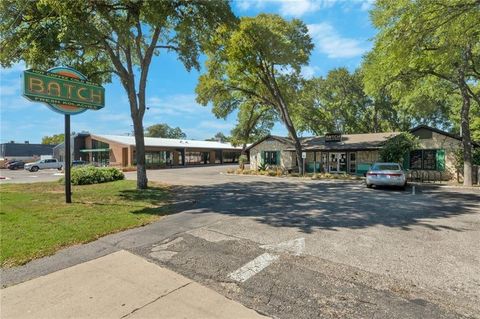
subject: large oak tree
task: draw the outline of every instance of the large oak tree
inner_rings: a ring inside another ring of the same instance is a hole
[[[198,101],[205,105],[212,101],[214,111],[228,113],[248,101],[257,105],[268,106],[277,112],[278,117],[285,126],[295,146],[299,170],[302,171],[301,158],[302,148],[291,115],[291,103],[295,100],[296,94],[295,84],[302,66],[308,63],[309,58],[313,45],[306,26],[303,22],[297,19],[287,21],[277,15],[261,14],[255,17],[245,17],[241,18],[236,28],[219,27],[214,41],[207,51],[206,72],[201,76],[197,87]]]

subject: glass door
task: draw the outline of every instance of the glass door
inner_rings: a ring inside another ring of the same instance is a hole
[[[347,170],[347,160],[346,153],[329,153],[329,172],[334,173],[339,173],[346,172]]]

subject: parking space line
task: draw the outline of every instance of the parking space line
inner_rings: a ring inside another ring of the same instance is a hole
[[[240,282],[244,282],[270,265],[271,263],[279,258],[279,256],[268,253],[264,253],[228,275],[228,277],[236,281]]]

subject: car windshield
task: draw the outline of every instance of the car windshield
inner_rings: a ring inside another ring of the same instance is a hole
[[[400,170],[400,166],[397,164],[377,164],[372,167],[372,170],[380,171],[383,170]]]

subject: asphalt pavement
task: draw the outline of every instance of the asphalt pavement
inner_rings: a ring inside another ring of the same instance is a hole
[[[223,166],[149,171],[149,180],[176,185],[172,189],[176,196],[171,208],[175,213],[147,226],[104,237],[94,242],[65,249],[52,256],[33,261],[25,266],[2,270],[2,286],[9,286],[124,249],[161,266],[177,272],[253,309],[274,317],[287,318],[480,318],[480,245],[480,194],[478,189],[457,189],[441,187],[418,187],[416,193],[391,189],[367,189],[361,182],[319,181],[251,176],[228,176]],[[136,174],[128,173],[127,177],[134,178]]]
[[[48,169],[40,170],[36,172],[32,172],[22,169],[14,170],[4,169],[0,169],[0,184],[9,183],[22,183],[43,182],[56,181],[65,175],[60,171],[56,169]]]

